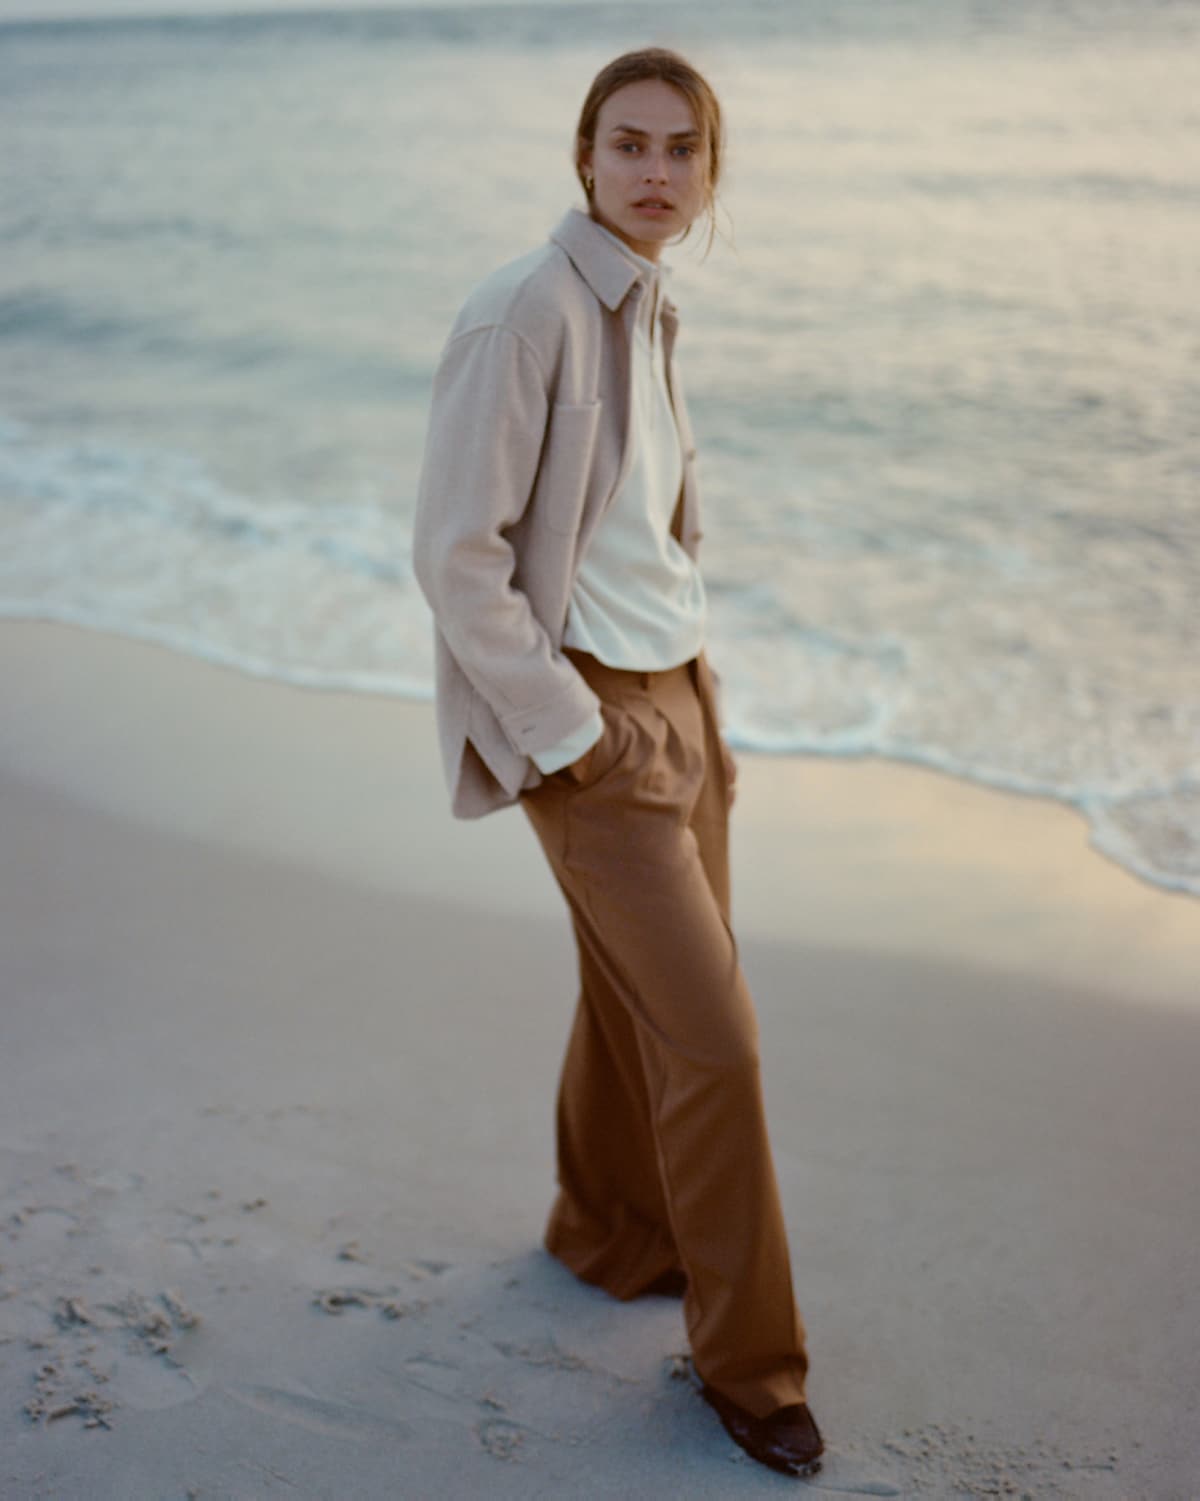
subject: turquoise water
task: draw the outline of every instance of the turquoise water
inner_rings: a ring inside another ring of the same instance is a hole
[[[1200,893],[1200,112],[1193,83],[1200,10],[1186,4],[993,5],[873,1],[796,5],[518,6],[0,25],[0,615],[68,620],[145,637],[287,681],[424,697],[432,682],[428,616],[410,575],[408,534],[430,376],[450,320],[472,283],[539,241],[573,200],[569,131],[589,78],[614,52],[652,40],[680,46],[712,75],[732,127],[721,237],[706,263],[687,247],[671,253],[683,325],[680,353],[701,450],[713,656],[725,677],[732,738],[746,748],[892,756],[1067,800],[1086,811],[1098,846],[1152,881]]]

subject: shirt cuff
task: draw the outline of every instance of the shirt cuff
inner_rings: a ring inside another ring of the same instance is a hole
[[[598,708],[584,724],[554,745],[531,753],[531,758],[542,773],[548,775],[569,765],[584,755],[602,736],[604,725],[602,716]]]

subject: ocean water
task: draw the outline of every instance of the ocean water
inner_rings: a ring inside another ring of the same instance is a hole
[[[679,350],[701,452],[713,658],[723,674],[732,739],[746,750],[889,756],[1064,800],[1085,811],[1097,846],[1147,880],[1200,895],[1200,97],[1195,88],[1200,6],[1166,1],[770,0],[691,4],[518,5],[0,25],[0,616],[61,620],[126,633],[289,682],[421,697],[431,692],[430,620],[411,575],[409,533],[430,377],[449,323],[469,288],[498,263],[539,243],[577,194],[569,163],[572,122],[591,76],[614,53],[653,40],[682,48],[713,77],[730,115],[730,152],[720,236],[706,261],[689,245],[669,253],[683,328]]]

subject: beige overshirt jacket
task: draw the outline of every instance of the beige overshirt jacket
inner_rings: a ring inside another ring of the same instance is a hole
[[[637,306],[646,286],[640,273],[583,210],[571,209],[540,248],[498,269],[469,296],[451,330],[436,372],[419,486],[414,536],[414,570],[435,620],[437,717],[440,746],[455,816],[477,817],[514,802],[543,779],[530,754],[553,746],[592,717],[599,700],[561,650],[574,576],[598,522],[624,481],[633,457],[630,445],[631,355]],[[678,325],[677,307],[662,295],[662,323],[667,379],[684,455],[682,486],[672,530],[693,559],[701,536],[694,442],[673,354]]]

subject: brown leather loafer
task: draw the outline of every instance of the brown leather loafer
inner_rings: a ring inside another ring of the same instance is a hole
[[[781,1407],[763,1419],[755,1417],[706,1384],[701,1387],[701,1394],[717,1412],[727,1432],[741,1448],[757,1461],[777,1471],[794,1476],[810,1476],[821,1468],[820,1457],[825,1445],[807,1404],[793,1404]]]

